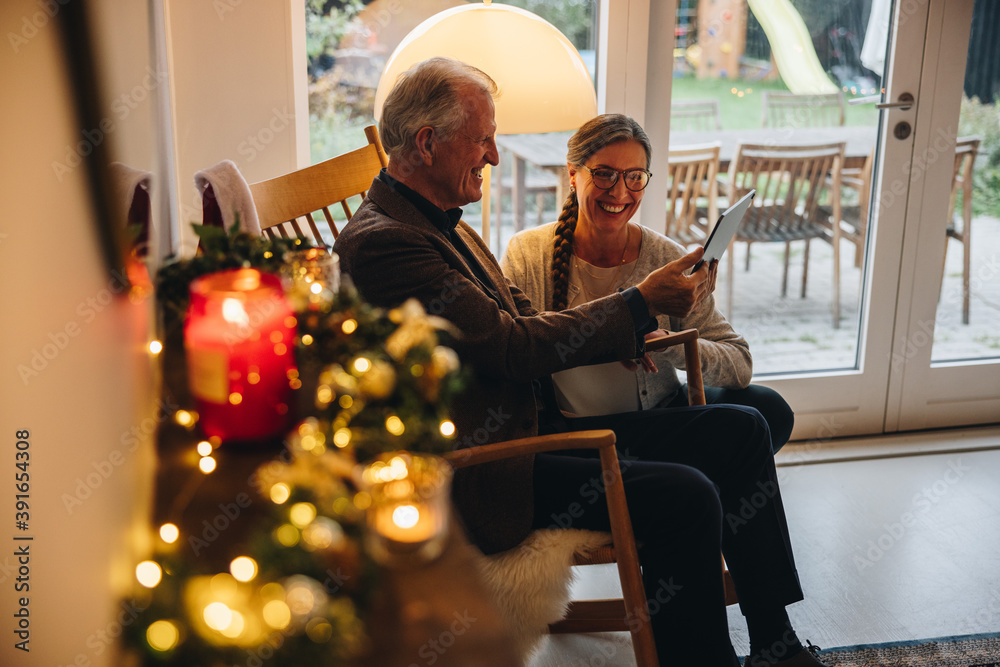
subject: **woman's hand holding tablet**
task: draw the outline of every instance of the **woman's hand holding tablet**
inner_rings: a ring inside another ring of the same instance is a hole
[[[756,191],[752,189],[733,205],[721,214],[706,243],[703,258],[692,268],[692,274],[700,269],[703,263],[715,261],[720,259],[734,237],[746,212],[752,203]]]

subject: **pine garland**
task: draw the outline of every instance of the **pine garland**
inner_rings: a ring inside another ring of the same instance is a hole
[[[365,303],[346,278],[330,303],[299,314],[296,360],[302,385],[298,423],[284,440],[291,458],[262,466],[255,478],[270,510],[251,529],[245,554],[233,562],[230,572],[210,571],[187,545],[190,535],[161,533],[151,556],[137,567],[133,605],[142,610],[124,632],[125,646],[146,665],[180,666],[354,664],[369,650],[366,620],[379,580],[376,565],[364,548],[365,510],[371,500],[360,481],[360,465],[382,453],[402,450],[438,454],[451,448],[454,428],[448,417],[448,405],[465,383],[454,351],[442,345],[452,333],[448,322],[426,314],[415,300],[388,311]],[[278,274],[287,251],[312,247],[306,239],[271,239],[242,233],[236,224],[227,231],[196,225],[203,251],[192,259],[168,261],[156,276],[157,301],[164,319],[180,325],[188,306],[188,287],[193,279],[221,270],[250,267]]]

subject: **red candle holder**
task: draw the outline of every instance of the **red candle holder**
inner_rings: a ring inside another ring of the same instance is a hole
[[[262,440],[285,432],[290,426],[292,416],[290,412],[292,384],[298,381],[293,353],[297,322],[284,296],[279,277],[251,269],[236,269],[213,274],[194,280],[190,286],[190,304],[185,325],[185,344],[190,391],[196,400],[202,429],[207,436],[218,436],[222,440]]]

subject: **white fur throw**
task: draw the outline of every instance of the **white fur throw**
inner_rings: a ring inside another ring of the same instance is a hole
[[[479,569],[494,606],[508,623],[514,635],[515,646],[522,656],[528,657],[548,630],[548,625],[563,618],[568,608],[570,584],[573,578],[572,565],[574,554],[585,554],[597,547],[612,543],[610,533],[571,529],[567,530],[535,530],[516,548],[491,556],[481,556],[478,560]]]
[[[240,229],[255,236],[260,236],[262,232],[250,189],[245,179],[234,162],[230,160],[223,160],[222,162],[196,173],[194,178],[199,194],[205,196],[206,189],[211,186],[222,216],[223,228],[228,230],[239,215]]]

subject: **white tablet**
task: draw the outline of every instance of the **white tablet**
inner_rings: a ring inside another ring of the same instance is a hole
[[[737,231],[746,212],[750,206],[755,195],[755,190],[751,189],[747,194],[721,214],[706,243],[703,258],[692,268],[692,273],[700,269],[703,263],[720,259],[726,250]]]

